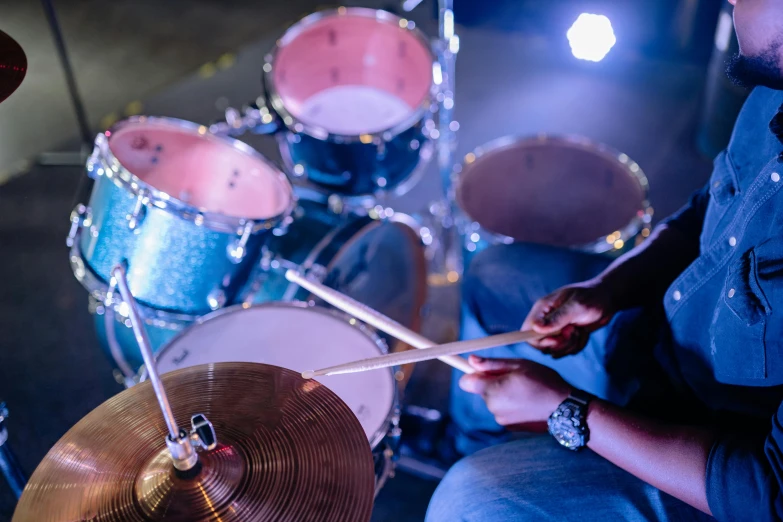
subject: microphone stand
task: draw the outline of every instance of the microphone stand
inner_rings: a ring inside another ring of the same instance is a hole
[[[45,152],[39,155],[38,164],[46,166],[83,166],[89,154],[93,138],[89,125],[84,105],[80,96],[62,32],[55,10],[51,0],[41,0],[42,6],[48,22],[54,42],[64,73],[69,94],[77,120],[81,142],[81,150],[77,152]],[[84,182],[80,181],[80,185]]]

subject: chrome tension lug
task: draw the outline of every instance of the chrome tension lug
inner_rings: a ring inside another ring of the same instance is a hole
[[[70,248],[75,244],[77,236],[85,221],[88,210],[86,206],[79,203],[71,213],[70,218],[71,224],[68,235],[66,239],[66,246]]]

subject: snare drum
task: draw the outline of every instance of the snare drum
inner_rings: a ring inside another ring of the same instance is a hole
[[[306,17],[289,29],[266,58],[263,77],[269,105],[261,98],[261,122],[272,123],[272,114],[278,115],[283,129],[278,135],[281,151],[288,171],[302,182],[328,195],[357,196],[371,195],[379,191],[405,192],[414,184],[423,164],[431,155],[430,133],[434,128],[432,120],[434,58],[426,38],[414,28],[415,24],[380,10],[342,7],[336,10],[319,12]]]
[[[563,136],[540,136],[526,139],[504,138],[492,142],[467,155],[456,173],[456,200],[466,222],[463,227],[466,263],[476,251],[496,243],[529,242],[583,250],[596,253],[618,252],[632,246],[635,238],[649,236],[653,211],[647,200],[648,182],[640,167],[626,155],[583,138]]]
[[[105,282],[110,281],[112,268],[124,258],[129,262],[128,279],[131,290],[140,302],[160,310],[191,314],[206,313],[230,302],[257,261],[262,245],[276,227],[286,224],[295,202],[291,186],[284,174],[250,147],[239,141],[209,134],[204,126],[168,118],[136,117],[119,123],[96,138],[94,151],[87,164],[87,171],[95,180],[88,207],[79,206],[73,215],[69,242],[72,246],[71,258],[76,276],[90,270]]]
[[[299,372],[377,356],[387,352],[385,343],[356,320],[344,314],[323,308],[290,303],[268,303],[250,307],[232,306],[205,316],[163,348],[157,356],[157,369],[162,373],[196,365],[223,362],[251,362],[275,365]],[[376,493],[391,473],[391,457],[399,437],[397,391],[393,370],[387,368],[365,372],[321,378],[317,379],[337,394],[354,412],[364,429],[373,452],[376,464]]]

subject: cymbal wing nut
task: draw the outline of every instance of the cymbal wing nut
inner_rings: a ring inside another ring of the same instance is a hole
[[[190,435],[194,445],[208,451],[216,448],[217,444],[217,439],[213,424],[202,414],[197,414],[192,416],[191,421],[192,430]]]

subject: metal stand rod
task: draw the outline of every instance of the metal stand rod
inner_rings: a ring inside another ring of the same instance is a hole
[[[454,32],[453,0],[439,0],[439,24],[440,54],[439,58],[441,73],[441,89],[438,97],[439,105],[439,130],[437,146],[438,150],[438,162],[442,181],[444,197],[449,203],[453,200],[452,170],[454,165],[453,156],[455,141],[455,131],[452,126],[455,100],[455,75],[456,55],[459,49],[459,38]]]
[[[27,477],[23,472],[15,456],[7,444],[8,432],[4,426],[4,422],[8,415],[8,411],[3,403],[0,403],[0,471],[2,472],[14,495],[18,500],[21,496],[27,481]]]
[[[107,306],[112,306],[111,299],[115,286],[119,291],[122,299],[128,306],[128,312],[135,338],[138,344],[151,382],[168,428],[169,432],[166,442],[172,455],[175,467],[182,471],[186,471],[194,467],[199,460],[190,440],[190,434],[178,428],[166,393],[157,370],[150,342],[135,300],[130,290],[127,280],[126,263],[122,262],[113,269]]]

